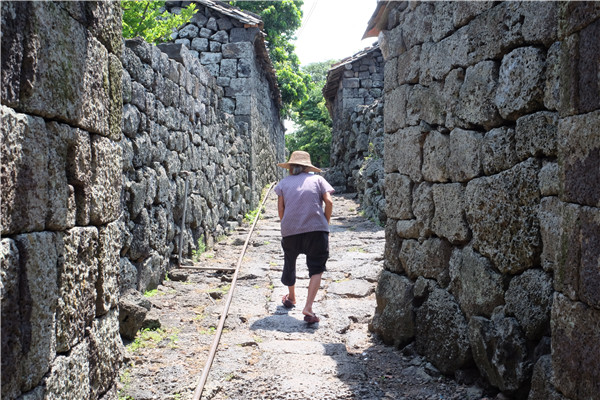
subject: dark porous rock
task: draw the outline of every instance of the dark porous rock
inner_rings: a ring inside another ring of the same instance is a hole
[[[463,249],[455,249],[450,260],[450,265],[451,291],[457,297],[462,310],[468,318],[474,315],[481,315],[490,316],[495,308],[504,303],[504,277],[493,269],[489,259],[475,252],[472,247],[466,247]]]
[[[528,400],[567,400],[560,392],[558,392],[552,383],[553,379],[552,361],[550,355],[547,355],[540,358],[534,367],[530,390]]]
[[[552,334],[552,365],[554,373],[554,383],[557,389],[568,398],[589,400],[596,399],[600,390],[600,370],[597,366],[600,359],[600,332],[600,311],[581,302],[572,301],[562,294],[555,292],[553,301],[551,322]]]
[[[142,327],[147,314],[151,307],[151,303],[138,292],[134,291],[129,291],[120,298],[119,305],[119,330],[121,335],[127,339],[133,340],[141,327]]]
[[[439,238],[432,238],[424,240],[421,244],[418,240],[404,240],[399,255],[403,268],[411,279],[416,279],[420,276],[427,278],[434,279],[443,287],[447,286],[449,282],[448,268],[450,257],[452,253],[451,247],[447,241]]]
[[[529,159],[508,170],[489,177],[474,179],[468,183],[465,195],[466,215],[473,234],[472,244],[474,249],[491,259],[496,268],[501,272],[515,274],[525,270],[534,264],[539,255],[540,247],[539,220],[537,216],[540,200],[538,181],[539,162],[533,159]]]
[[[189,277],[189,273],[187,271],[179,269],[175,269],[177,270],[172,270],[168,272],[168,276],[170,280],[183,282],[187,281]]]
[[[465,366],[472,360],[469,342],[467,321],[461,311],[458,304],[452,295],[443,289],[435,289],[423,304],[416,312],[416,331],[415,340],[417,351],[423,355],[444,374],[451,374]]]
[[[505,317],[502,312],[495,312],[491,320],[476,316],[471,318],[469,324],[469,337],[475,362],[482,375],[494,386],[507,393],[516,395],[525,390],[531,376],[532,367],[529,357],[524,333],[517,320],[511,317]]]
[[[377,333],[381,336],[385,343],[397,346],[401,346],[405,345],[413,339],[415,333],[414,328],[414,312],[412,307],[413,285],[411,281],[407,278],[387,271],[383,271],[380,276],[379,283],[376,292],[377,305],[373,319],[369,326],[369,330]]]
[[[523,328],[525,332],[526,337],[531,340],[538,340],[545,334],[549,333],[553,289],[551,275],[541,270],[533,269],[525,271],[523,274],[512,279],[505,296],[506,302],[506,312],[517,319]]]

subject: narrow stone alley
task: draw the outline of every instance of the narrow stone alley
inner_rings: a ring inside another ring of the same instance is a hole
[[[304,255],[298,259],[297,306],[289,310],[282,306],[281,298],[287,291],[279,280],[283,261],[275,194],[271,191],[244,257],[222,338],[203,393],[202,399],[484,399],[484,390],[476,385],[474,375],[467,372],[459,375],[460,381],[443,376],[430,364],[413,352],[411,346],[399,351],[384,344],[367,330],[376,306],[375,289],[378,276],[383,267],[384,229],[361,216],[358,203],[353,195],[335,195],[330,238],[330,258],[314,308],[321,320],[318,324],[306,325],[301,312],[308,281]],[[134,342],[127,344],[125,362],[120,375],[119,399],[191,399],[206,360],[230,285],[232,272],[186,270],[176,270],[157,290],[145,295],[152,304],[151,315],[160,322],[161,328],[154,331],[142,331]],[[234,268],[249,230],[246,223],[201,255],[196,265]]]

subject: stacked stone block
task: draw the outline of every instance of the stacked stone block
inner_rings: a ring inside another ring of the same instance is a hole
[[[600,391],[597,363],[600,338],[597,328],[599,322],[600,202],[600,94],[600,7],[594,2],[535,3],[527,2],[400,2],[393,4],[380,38],[385,59],[384,162],[387,211],[386,238],[386,267],[377,289],[378,305],[371,327],[390,343],[401,346],[411,343],[445,374],[452,374],[474,362],[483,377],[504,393],[516,398],[545,399],[593,399]]]
[[[1,124],[2,191],[1,210],[2,398],[62,398],[66,393],[75,398],[99,399],[116,397],[116,377],[121,360],[118,326],[118,251],[121,246],[119,222],[121,198],[121,150],[118,143],[121,138],[121,8],[116,2],[2,2],[2,81],[0,114]]]
[[[332,136],[330,160],[332,168],[327,177],[335,186],[344,191],[356,191],[360,183],[356,181],[359,171],[365,162],[367,157],[377,156],[377,151],[373,146],[378,147],[379,143],[372,142],[380,135],[379,128],[379,121],[372,127],[376,130],[371,133],[366,130],[359,130],[371,128],[364,124],[360,127],[354,126],[357,117],[353,116],[353,112],[360,110],[357,106],[372,105],[383,96],[383,59],[379,47],[375,45],[348,58],[333,66],[328,73],[327,82],[323,90],[328,109],[332,117]],[[373,144],[370,151],[369,142]],[[378,107],[375,112],[380,112]]]

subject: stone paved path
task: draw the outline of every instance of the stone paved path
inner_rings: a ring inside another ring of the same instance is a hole
[[[318,324],[306,325],[301,312],[305,298],[308,278],[304,255],[298,258],[297,307],[288,311],[281,304],[281,298],[288,290],[279,282],[283,262],[275,194],[271,192],[246,253],[220,345],[203,394],[203,399],[483,399],[483,389],[462,384],[443,376],[432,366],[408,348],[401,352],[383,344],[367,330],[376,306],[374,291],[378,275],[383,266],[384,232],[382,228],[360,216],[357,203],[351,195],[335,195],[330,238],[330,259],[314,307],[321,320]],[[126,363],[121,372],[120,399],[190,399],[203,369],[229,286],[230,274],[191,271],[187,282],[166,281],[150,299],[162,326],[162,336],[151,340],[138,339],[136,344],[127,346]],[[238,230],[201,257],[201,264],[235,267],[248,229]]]

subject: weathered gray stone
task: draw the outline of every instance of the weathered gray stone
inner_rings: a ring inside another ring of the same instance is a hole
[[[503,276],[494,270],[489,260],[474,251],[472,247],[466,247],[463,249],[454,249],[449,264],[449,270],[451,282],[450,287],[452,292],[457,298],[461,308],[468,319],[476,315],[490,317],[495,307],[504,304],[504,281]]]
[[[435,43],[424,43],[421,52],[421,61],[420,82],[423,84],[428,84],[433,80],[440,81],[444,80],[445,76],[455,67],[464,65],[464,61],[468,55],[468,28],[465,27],[458,30],[451,35]]]
[[[74,398],[89,398],[91,393],[90,378],[89,345],[88,341],[84,340],[76,346],[66,355],[58,355],[53,363],[53,367],[45,381],[46,390],[44,396],[46,398],[62,398],[66,392]]]
[[[403,38],[406,48],[410,49],[416,45],[421,43],[430,41],[431,37],[433,21],[432,22],[433,8],[433,3],[418,3],[411,13],[407,14],[402,27]]]
[[[540,222],[540,233],[542,245],[541,260],[541,264],[544,270],[550,272],[554,270],[558,264],[563,251],[561,251],[562,221],[564,204],[556,197],[547,197],[541,199],[540,206],[538,213],[538,217]]]
[[[216,64],[220,63],[220,62],[223,57],[221,53],[217,53],[203,52],[205,53],[201,53],[200,60],[201,64],[203,65],[212,64]]]
[[[31,330],[29,344],[22,343],[22,349],[27,349],[27,353],[21,357],[21,367],[19,381],[20,389],[25,392],[30,390],[39,384],[42,378],[49,370],[51,364],[56,356],[57,345],[56,340],[56,315],[59,300],[57,283],[58,279],[57,265],[59,261],[59,239],[56,233],[43,232],[19,235],[15,237],[19,255],[19,260],[22,276],[26,277],[26,281],[22,283],[23,296],[19,299],[19,306],[21,313],[23,326]]]
[[[2,238],[0,242],[0,295],[1,316],[2,320],[1,331],[1,345],[2,357],[1,362],[2,380],[1,395],[5,398],[16,398],[20,392],[20,378],[22,345],[21,321],[21,315],[19,297],[19,278],[20,274],[19,253],[15,241],[8,238]]]
[[[516,146],[517,157],[522,160],[532,156],[545,156],[549,157],[556,156],[557,146],[558,117],[556,113],[542,111],[524,116],[517,120],[515,132]]]
[[[449,140],[449,136],[436,131],[431,131],[426,138],[423,147],[423,159],[422,172],[424,180],[431,182],[445,182],[448,180],[447,163],[450,153]]]
[[[452,249],[447,241],[437,238],[432,238],[423,241],[422,243],[416,240],[404,240],[399,255],[400,260],[407,275],[413,280],[420,276],[427,278],[435,279],[441,287],[447,286],[449,282],[449,272],[448,267]]]
[[[414,185],[412,196],[412,207],[413,213],[421,227],[421,231],[420,236],[427,237],[431,235],[431,228],[434,215],[434,207],[432,189],[432,184],[425,182],[418,185]]]
[[[412,190],[412,184],[409,178],[404,175],[396,173],[391,174],[387,174],[385,178],[386,196],[386,213],[388,217],[398,219],[412,219],[413,216],[411,204]]]
[[[447,239],[453,244],[457,244],[466,243],[470,238],[470,232],[465,215],[464,188],[461,183],[453,183],[449,184],[436,184],[432,186],[432,191],[434,207],[434,215],[431,225],[432,230],[439,236]]]
[[[20,93],[20,109],[48,118],[57,118],[92,132],[109,136],[110,92],[108,76],[108,53],[99,41],[89,35],[82,25],[73,23],[70,15],[54,3],[32,3],[29,12],[29,24],[36,29],[37,34],[30,37],[31,42],[24,55],[24,60],[30,60],[29,73],[30,77]]]
[[[386,90],[384,97],[384,115],[388,116],[384,120],[384,129],[386,133],[393,133],[406,126],[407,117],[406,112],[407,101],[410,87],[407,85],[402,85],[388,92]]]
[[[126,104],[123,108],[123,133],[130,138],[134,138],[137,133],[140,123],[140,114],[137,108],[130,104]]]
[[[476,316],[471,318],[469,322],[469,339],[473,354],[473,358],[480,372],[492,385],[509,394],[518,392],[531,378],[532,366],[528,358],[528,352],[523,332],[516,319],[505,316],[501,313],[495,313],[490,320],[485,318]]]
[[[550,110],[558,110],[560,103],[560,83],[561,79],[560,72],[560,62],[561,42],[554,42],[549,48],[546,57],[546,80],[544,88],[544,107]]]
[[[533,47],[526,47],[515,49],[504,57],[499,72],[498,85],[496,90],[494,102],[503,118],[513,120],[529,112],[541,109],[543,105],[543,90],[545,81],[544,77],[545,63],[545,53],[540,49]]]
[[[443,89],[443,83],[433,82],[426,86],[414,85],[409,92],[409,97],[407,103],[407,122],[411,125],[416,125],[423,121],[431,125],[443,125],[445,121],[445,99],[439,95]]]
[[[537,179],[538,173],[538,164],[535,160],[531,159],[506,171],[490,177],[474,179],[467,186],[465,196],[467,220],[473,234],[473,248],[491,259],[494,264],[501,272],[514,274],[523,271],[533,265],[539,254],[539,222],[537,216],[540,198]]]
[[[199,31],[198,27],[192,24],[189,24],[178,30],[178,37],[180,38],[184,38],[191,39],[196,38],[199,32]]]
[[[396,346],[403,346],[412,340],[415,334],[414,319],[414,313],[412,303],[412,295],[413,285],[410,280],[405,277],[387,271],[383,271],[380,276],[376,292],[377,305],[373,319],[369,326],[369,330],[377,333],[383,339],[385,343]]]
[[[90,383],[92,393],[98,398],[103,393],[107,392],[117,379],[122,360],[122,341],[119,335],[119,313],[118,306],[110,310],[107,314],[100,318],[95,319],[90,330],[89,341]]]
[[[120,206],[122,180],[121,175],[121,147],[116,143],[106,138],[94,135],[91,140],[92,158],[89,197],[90,195],[90,221],[95,224],[100,225],[116,220],[119,216],[121,211]]]
[[[538,176],[539,177],[540,193],[543,196],[554,196],[558,195],[560,191],[559,168],[558,163],[554,162],[546,162],[545,160]]]
[[[96,286],[97,293],[96,306],[96,314],[97,316],[106,314],[109,310],[114,308],[118,305],[119,285],[118,281],[120,268],[119,261],[119,257],[122,246],[122,237],[121,232],[124,227],[118,222],[114,222],[99,228],[98,243],[98,280]]]
[[[515,317],[519,322],[525,333],[526,338],[530,340],[540,340],[542,336],[549,334],[550,320],[550,314],[552,303],[552,296],[553,292],[551,276],[542,270],[532,269],[526,271],[522,274],[513,278],[505,295],[506,303],[506,311],[507,315]]]
[[[369,282],[362,280],[353,279],[348,281],[335,282],[331,283],[328,288],[328,293],[337,296],[350,298],[361,297],[365,297],[372,293],[372,288]]]
[[[421,224],[415,219],[411,220],[399,220],[396,225],[396,230],[398,234],[401,238],[407,238],[418,239],[421,229]]]
[[[551,44],[556,40],[558,31],[558,4],[553,2],[545,2],[537,4],[534,3],[524,2],[520,11],[524,17],[522,28],[522,34],[526,43],[541,43],[547,46]]]
[[[98,230],[94,227],[75,227],[68,231],[61,244],[63,248],[62,256],[63,260],[58,267],[59,297],[56,319],[56,344],[58,352],[65,352],[70,350],[74,345],[82,340],[86,327],[90,326],[96,314],[96,286],[98,278],[98,261],[97,257],[98,237]]]
[[[402,242],[401,238],[398,235],[396,229],[396,220],[388,217],[385,227],[385,245],[384,249],[385,263],[385,268],[390,271],[400,273],[404,272],[402,265],[398,256],[401,248]]]
[[[570,301],[567,297],[555,291],[553,303],[551,321],[552,337],[552,368],[554,372],[554,383],[557,389],[568,398],[575,398],[589,400],[594,399],[600,391],[600,370],[595,367],[600,357],[600,332],[597,328],[600,323],[600,311],[595,308],[589,307],[582,303]]]
[[[150,305],[148,301],[144,299],[141,294],[134,292],[129,292],[120,297],[119,302],[119,331],[122,336],[128,339],[133,340],[142,325],[146,315],[150,309]]]
[[[481,125],[487,130],[491,129],[499,125],[501,121],[500,115],[494,100],[497,84],[498,86],[499,67],[496,61],[483,61],[473,66],[470,66],[466,69],[464,82],[460,89],[458,103],[456,107],[456,116],[467,123],[474,125]]]
[[[481,145],[480,159],[483,172],[487,175],[491,175],[511,168],[517,161],[517,155],[515,152],[515,130],[507,127],[499,127],[491,130],[487,132],[482,140]]]
[[[20,232],[37,231],[44,229],[48,203],[48,137],[43,119],[16,113],[11,109],[0,105],[1,131],[2,139],[0,144],[2,163],[1,175],[2,177],[1,206],[2,222],[1,227],[3,235]]]
[[[399,172],[409,177],[413,181],[418,182],[422,180],[421,169],[421,147],[425,139],[425,135],[418,126],[398,130],[394,135],[385,135],[384,163],[386,172]]]
[[[561,200],[595,207],[600,207],[600,173],[598,173],[600,166],[600,136],[595,128],[600,122],[600,111],[595,111],[587,114],[560,119],[558,127],[558,149],[559,175],[561,187]]]
[[[401,85],[406,83],[413,84],[417,83],[419,79],[420,61],[421,46],[415,46],[408,51],[398,56],[395,70],[397,74],[394,81],[394,86]],[[386,61],[385,68],[388,68]]]
[[[137,289],[138,273],[137,268],[130,262],[128,258],[121,257],[119,264],[119,287],[121,293],[125,292],[131,289]]]
[[[531,388],[527,400],[567,400],[561,393],[557,391],[553,384],[554,378],[554,373],[552,369],[552,359],[550,355],[543,355],[536,363],[534,367],[531,383]]]
[[[450,134],[449,142],[450,154],[447,161],[447,169],[449,178],[453,181],[463,182],[473,178],[479,176],[481,172],[480,151],[482,137],[479,133],[456,128]]]
[[[426,356],[431,363],[443,373],[451,374],[471,361],[471,348],[469,343],[467,322],[453,296],[443,289],[434,289],[420,308],[416,312],[416,322],[415,343],[418,352]]]

